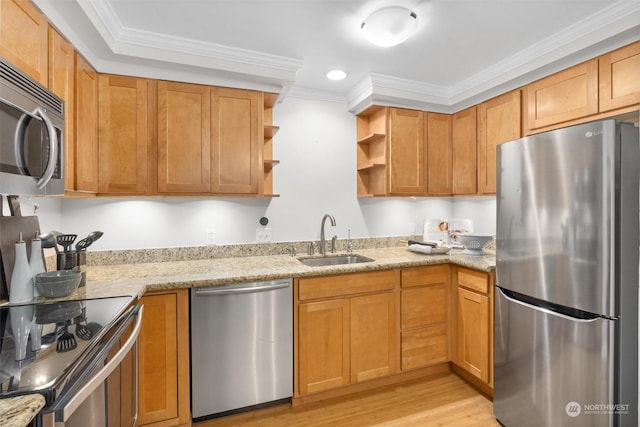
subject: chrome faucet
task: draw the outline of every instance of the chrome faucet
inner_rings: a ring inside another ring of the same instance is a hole
[[[327,218],[329,218],[332,226],[336,226],[336,222],[334,217],[333,216],[329,214],[325,214],[323,218],[322,217],[321,227],[321,231],[320,246],[319,250],[321,255],[325,255],[326,253],[326,249],[325,228],[325,223]]]

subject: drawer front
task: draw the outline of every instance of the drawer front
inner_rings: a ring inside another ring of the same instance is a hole
[[[458,285],[484,294],[488,294],[489,286],[489,276],[487,273],[463,268],[459,268],[457,275],[457,281]]]
[[[298,295],[300,301],[331,297],[392,290],[395,288],[396,278],[396,270],[386,270],[384,271],[346,274],[342,275],[326,276],[299,279],[298,286]]]
[[[420,267],[403,269],[401,273],[401,285],[403,288],[407,287],[437,284],[444,284],[448,283],[449,277],[449,267],[446,263],[442,265],[437,265],[425,267]]]
[[[406,289],[402,291],[401,302],[401,325],[402,329],[426,326],[441,323],[446,323],[447,319],[448,305],[448,287],[445,283],[426,287],[411,289]]]
[[[401,346],[402,350],[401,363],[401,370],[406,370],[419,368],[438,363],[449,361],[448,352],[447,325],[439,325],[431,327],[402,332]]]

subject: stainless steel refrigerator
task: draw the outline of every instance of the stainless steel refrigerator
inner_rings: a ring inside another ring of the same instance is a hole
[[[639,265],[639,129],[632,124],[603,120],[543,133],[503,144],[498,147],[496,286],[495,303],[494,364],[494,415],[504,426],[581,426],[638,426],[638,307]]]

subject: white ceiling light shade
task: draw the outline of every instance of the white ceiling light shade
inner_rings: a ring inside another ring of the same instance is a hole
[[[335,69],[328,72],[327,71],[326,77],[330,80],[339,81],[345,79],[347,75],[345,71],[337,69]]]
[[[401,6],[391,6],[378,9],[365,18],[361,25],[361,29],[368,41],[375,45],[383,47],[389,47],[397,45],[407,40],[415,31],[417,27],[417,14],[409,9]]]

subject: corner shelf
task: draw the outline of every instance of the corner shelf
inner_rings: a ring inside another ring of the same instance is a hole
[[[357,157],[357,197],[379,197],[387,195],[387,139],[388,107],[372,106],[357,116],[357,139],[356,143]]]
[[[273,192],[273,167],[279,164],[280,161],[273,159],[273,138],[279,130],[279,126],[273,125],[273,107],[277,100],[279,95],[274,93],[263,93],[263,133],[264,137],[263,156],[263,175],[262,188],[260,192],[261,196],[266,197],[280,197]]]

